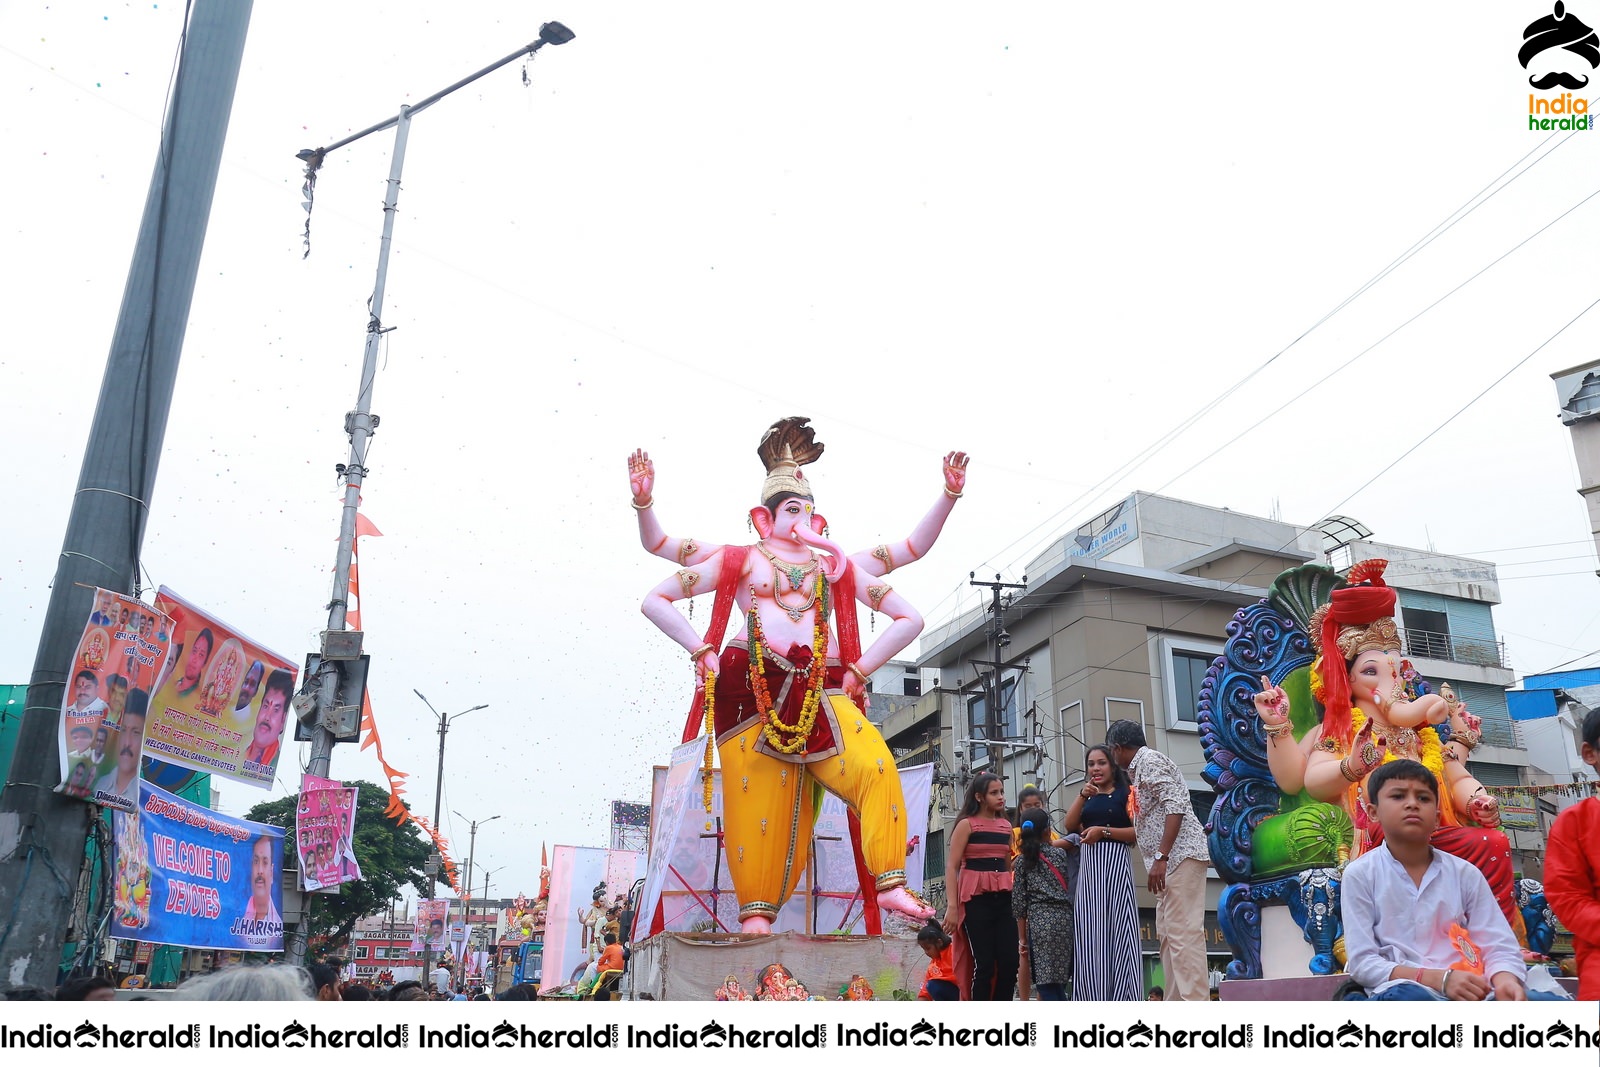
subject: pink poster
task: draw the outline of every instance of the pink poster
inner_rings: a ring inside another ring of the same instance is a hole
[[[361,879],[362,875],[353,850],[353,840],[357,790],[336,781],[309,775],[303,775],[297,817],[296,845],[299,851],[302,887],[308,891],[324,890]]]

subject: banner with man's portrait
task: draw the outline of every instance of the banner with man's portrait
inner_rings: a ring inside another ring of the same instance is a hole
[[[281,868],[285,834],[282,829],[216,813],[141,780],[137,810],[113,814],[113,888],[110,933],[112,937],[196,948],[268,952],[283,951]]]
[[[273,783],[296,684],[297,666],[162,587],[155,603],[172,621],[172,651],[152,701],[144,741],[146,753],[166,762],[265,788]]]
[[[425,947],[435,952],[442,952],[447,946],[447,922],[449,901],[444,899],[419,900],[417,905],[411,951],[420,953]]]
[[[161,611],[130,596],[96,588],[92,608],[72,661],[60,722],[59,747],[61,781],[56,791],[122,810],[131,810],[136,800],[140,760],[150,697],[166,665],[171,637],[171,620]]]

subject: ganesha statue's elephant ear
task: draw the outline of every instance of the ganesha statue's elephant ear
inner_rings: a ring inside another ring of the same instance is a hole
[[[1337,867],[1353,831],[1347,814],[1337,806],[1316,801],[1303,791],[1285,795],[1269,769],[1264,728],[1253,703],[1263,678],[1287,692],[1294,740],[1298,742],[1320,722],[1321,709],[1311,695],[1310,668],[1316,656],[1311,618],[1346,581],[1326,566],[1306,565],[1279,574],[1266,597],[1239,610],[1228,625],[1223,654],[1214,662],[1202,685],[1197,719],[1207,765],[1201,774],[1218,792],[1207,828],[1212,865],[1229,885],[1219,903],[1219,919],[1236,957],[1229,976],[1240,978],[1260,976],[1260,907],[1273,904],[1288,905],[1314,948],[1314,971],[1338,970],[1332,949],[1339,932],[1322,902],[1306,895],[1338,893],[1325,876],[1307,874]]]

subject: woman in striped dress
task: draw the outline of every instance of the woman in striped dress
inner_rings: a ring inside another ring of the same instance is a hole
[[[1115,762],[1108,747],[1098,744],[1088,750],[1086,761],[1088,780],[1066,815],[1066,829],[1081,836],[1080,861],[1074,904],[1074,935],[1073,1000],[1142,1000],[1141,956],[1135,888],[1130,855],[1135,838],[1129,810],[1131,786],[1126,771]]]
[[[1003,782],[991,773],[978,774],[967,789],[964,807],[951,835],[945,880],[949,902],[942,927],[956,939],[954,955],[958,982],[968,979],[968,1000],[1013,1000],[1019,963],[1017,928],[1011,909],[1012,870],[1010,861],[1011,823],[1007,818]],[[970,953],[970,969],[963,963]]]

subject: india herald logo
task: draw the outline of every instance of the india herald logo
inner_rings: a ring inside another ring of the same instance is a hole
[[[1549,68],[1543,75],[1530,74],[1529,83],[1536,89],[1544,90],[1559,87],[1576,90],[1585,88],[1590,80],[1587,75],[1573,72],[1581,59],[1590,71],[1600,68],[1600,36],[1574,14],[1568,12],[1564,3],[1557,0],[1552,13],[1528,25],[1523,32],[1523,43],[1518,52],[1518,62],[1526,70],[1536,58],[1540,64],[1534,69]]]

